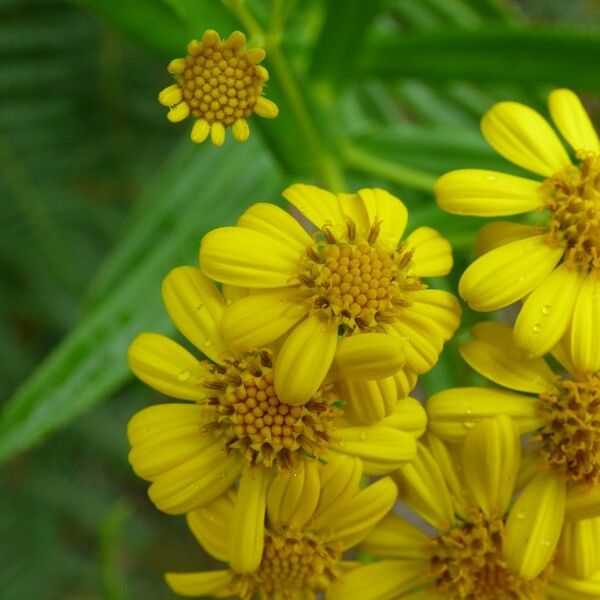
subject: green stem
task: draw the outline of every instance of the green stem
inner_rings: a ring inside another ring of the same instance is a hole
[[[344,187],[343,176],[336,161],[328,153],[321,139],[313,121],[305,101],[294,77],[281,47],[281,43],[283,22],[280,3],[275,0],[273,26],[267,35],[246,6],[244,0],[223,0],[224,4],[232,11],[245,29],[257,40],[264,40],[264,45],[269,57],[271,68],[294,115],[304,139],[305,144],[313,159],[315,175],[331,191],[342,191]]]
[[[341,147],[342,158],[347,166],[366,173],[381,177],[395,183],[424,191],[431,192],[434,184],[436,180],[436,176],[430,173],[386,160],[370,154],[366,151],[348,143]]]

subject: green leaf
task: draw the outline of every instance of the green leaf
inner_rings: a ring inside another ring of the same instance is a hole
[[[148,328],[168,332],[172,330],[164,311],[160,297],[160,282],[170,269],[181,264],[197,264],[198,244],[203,234],[210,228],[233,221],[232,207],[240,209],[257,200],[276,196],[281,188],[281,178],[256,137],[243,146],[232,144],[220,149],[207,146],[198,148],[186,140],[163,172],[148,186],[144,202],[147,212],[138,213],[138,218],[130,224],[124,244],[116,250],[110,262],[112,266],[99,295],[101,299],[40,366],[0,413],[0,462],[29,447],[57,428],[72,420],[120,386],[130,376],[125,358],[127,347],[136,334]],[[161,180],[169,181],[169,185],[160,185]]]
[[[591,57],[600,56],[600,35],[596,32],[581,31],[562,28],[528,29],[501,28],[472,31],[453,30],[437,31],[425,34],[403,34],[397,32],[378,36],[377,40],[363,50],[361,65],[362,73],[390,77],[411,77],[423,80],[448,80],[467,79],[492,82],[507,81],[536,84],[541,82],[569,86],[584,90],[600,90],[600,80],[597,76],[597,63]]]
[[[333,88],[352,80],[356,67],[356,62],[362,47],[363,41],[370,26],[380,9],[381,0],[329,0],[327,4],[326,18],[319,37],[313,49],[310,72],[315,79],[326,81],[327,85]]]

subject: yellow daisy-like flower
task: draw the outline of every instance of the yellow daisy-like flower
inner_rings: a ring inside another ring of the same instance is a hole
[[[317,229],[311,238],[296,219],[279,207],[264,203],[255,204],[243,214],[235,227],[223,227],[208,233],[201,242],[200,261],[205,273],[217,281],[254,290],[252,294],[235,302],[224,315],[222,330],[233,348],[243,349],[272,342],[289,333],[282,346],[275,375],[275,390],[284,401],[293,405],[305,403],[319,387],[330,367],[340,340],[349,340],[367,332],[379,331],[401,341],[406,358],[407,377],[426,372],[436,363],[444,342],[450,338],[458,326],[460,311],[456,298],[446,291],[427,289],[421,277],[446,275],[453,265],[450,244],[430,227],[419,227],[402,242],[408,216],[407,209],[401,201],[382,189],[363,189],[354,194],[334,194],[314,186],[295,184],[285,190],[282,195]]]
[[[464,272],[459,288],[461,295],[477,311],[493,311],[526,297],[515,325],[514,336],[520,346],[537,356],[549,351],[565,332],[569,332],[573,350],[573,359],[578,368],[587,371],[600,371],[600,347],[595,336],[600,326],[600,142],[588,116],[577,96],[571,90],[559,89],[549,95],[550,114],[559,131],[576,153],[577,160],[573,163],[555,132],[539,113],[518,102],[500,102],[483,117],[481,128],[488,143],[506,159],[544,178],[538,181],[492,171],[469,169],[450,172],[439,179],[435,187],[438,202],[443,209],[456,214],[487,216],[505,216],[534,211],[543,212],[544,220],[540,228],[504,222],[485,228],[481,235],[484,253]]]
[[[320,457],[328,460],[332,453],[350,454],[361,458],[368,473],[377,474],[388,472],[415,456],[416,450],[415,438],[422,434],[425,426],[425,411],[415,399],[395,397],[390,416],[371,425],[358,426],[344,418],[336,383],[324,383],[304,404],[291,406],[282,402],[276,392],[273,383],[279,357],[275,349],[262,346],[241,353],[230,349],[219,333],[219,324],[227,305],[225,298],[196,267],[180,267],[173,270],[163,282],[162,292],[167,311],[182,334],[211,360],[199,360],[183,347],[167,337],[153,333],[142,333],[131,345],[128,356],[131,369],[140,379],[160,392],[189,403],[158,404],[139,411],[128,423],[128,437],[132,447],[129,458],[136,474],[151,482],[149,497],[160,510],[173,514],[187,512],[211,501],[227,491],[239,478],[246,479],[250,496],[257,493],[262,481],[261,469],[295,470],[302,461]],[[400,342],[382,334],[373,333],[340,343],[332,365],[331,379],[339,374],[362,378],[384,378],[398,370],[401,363]]]
[[[265,118],[275,118],[279,112],[276,105],[262,96],[263,87],[269,76],[267,70],[259,64],[265,57],[265,51],[260,48],[245,50],[246,39],[243,33],[235,31],[225,41],[221,41],[218,33],[208,29],[200,42],[193,40],[187,45],[188,57],[172,60],[167,69],[176,79],[176,83],[162,90],[159,95],[159,103],[169,107],[168,120],[178,122],[191,115],[195,120],[191,134],[192,142],[203,143],[210,133],[212,144],[219,146],[224,143],[226,128],[231,127],[233,136],[239,142],[247,141],[250,132],[247,119],[253,112]]]
[[[218,560],[229,563],[228,569],[207,572],[185,573],[168,573],[165,580],[176,593],[188,597],[213,595],[220,598],[234,596],[247,600],[252,598],[288,600],[315,600],[319,592],[326,591],[333,582],[344,580],[347,571],[355,567],[357,563],[343,559],[343,553],[359,543],[392,507],[396,497],[396,487],[390,478],[382,479],[364,488],[360,487],[361,471],[360,462],[355,459],[340,457],[327,464],[306,463],[296,475],[280,474],[273,481],[266,500],[267,517],[263,537],[254,541],[261,548],[261,560],[253,570],[240,572],[232,559],[232,547],[226,540],[238,534],[232,525],[235,521],[235,491],[188,515],[188,523],[195,536],[205,549]]]
[[[484,419],[472,428],[462,446],[447,446],[434,436],[429,436],[429,447],[421,444],[417,460],[401,469],[397,476],[401,500],[435,530],[427,533],[402,517],[392,513],[385,517],[364,540],[360,549],[385,559],[353,570],[331,587],[327,596],[328,600],[502,600],[589,599],[598,598],[600,579],[598,555],[594,555],[571,571],[575,558],[553,560],[563,520],[556,520],[553,513],[554,504],[565,500],[557,485],[551,490],[546,484],[547,474],[539,474],[530,482],[513,503],[520,462],[521,445],[518,429],[508,417],[501,416],[491,419]],[[598,521],[578,521],[560,543],[559,555],[577,549],[578,554],[597,531]],[[595,540],[586,549],[597,551],[599,542]]]
[[[529,357],[514,343],[510,328],[495,322],[478,323],[471,331],[475,339],[463,345],[461,352],[465,360],[477,371],[492,381],[510,390],[480,387],[456,388],[434,394],[427,403],[431,431],[449,441],[461,441],[478,420],[496,414],[508,415],[514,419],[522,433],[532,434],[530,442],[534,449],[532,468],[549,472],[566,489],[567,497],[566,511],[570,517],[585,518],[600,515],[600,372],[585,373],[575,368],[563,346],[555,347],[554,354],[566,372],[555,374],[543,359]]]

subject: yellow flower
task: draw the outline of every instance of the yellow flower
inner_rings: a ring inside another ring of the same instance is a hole
[[[574,573],[559,560],[553,561],[563,519],[555,519],[554,506],[565,501],[559,487],[546,486],[547,474],[538,474],[527,486],[513,504],[516,483],[520,468],[520,436],[511,419],[503,416],[483,420],[472,428],[462,446],[447,446],[434,436],[429,436],[429,448],[421,444],[417,460],[400,469],[397,477],[401,500],[435,530],[427,534],[405,518],[392,513],[385,517],[364,540],[359,548],[384,559],[353,570],[331,587],[327,596],[328,600],[432,600],[444,598],[448,600],[491,600],[526,599],[530,600],[578,598],[591,600],[598,597],[600,574],[588,572],[599,566],[597,553]],[[598,541],[589,542],[597,530],[597,522],[581,522],[573,527],[578,531],[568,540],[561,543],[559,552],[588,545],[588,549],[597,550]]]
[[[265,51],[259,48],[244,50],[246,39],[243,33],[235,30],[225,41],[221,41],[217,32],[208,29],[200,42],[193,40],[187,45],[188,57],[172,60],[168,67],[168,72],[175,76],[176,82],[159,93],[159,103],[169,107],[168,120],[178,122],[191,115],[195,120],[191,134],[192,142],[203,143],[210,133],[213,144],[219,146],[225,142],[225,128],[231,127],[234,138],[241,143],[249,138],[249,127],[246,119],[254,112],[265,118],[275,118],[279,112],[276,105],[262,96],[263,87],[269,76],[267,70],[259,64],[265,57]]]
[[[376,474],[390,471],[416,455],[415,439],[425,430],[425,411],[415,399],[395,397],[389,416],[371,425],[358,426],[344,417],[335,383],[324,383],[304,404],[291,406],[281,402],[272,384],[279,357],[274,349],[263,346],[243,352],[233,352],[220,335],[218,326],[227,304],[223,296],[196,267],[180,267],[173,270],[163,281],[162,292],[167,311],[182,334],[211,360],[200,361],[179,344],[165,336],[153,333],[142,333],[131,345],[128,356],[131,369],[140,379],[160,392],[189,403],[160,404],[141,410],[128,423],[128,437],[132,447],[129,458],[136,474],[151,482],[149,497],[160,510],[174,514],[190,511],[222,495],[241,477],[247,480],[252,495],[262,483],[256,469],[275,467],[279,470],[296,469],[300,462],[318,457],[326,459],[333,453],[349,454],[362,458],[366,472]],[[332,366],[338,373],[383,378],[398,370],[401,359],[398,341],[379,333],[371,333],[340,344]],[[365,349],[373,346],[379,349],[365,357]]]
[[[569,90],[559,89],[549,95],[550,114],[559,131],[576,153],[577,159],[573,164],[552,127],[533,109],[515,102],[502,102],[496,105],[482,118],[482,132],[488,143],[506,159],[544,178],[540,181],[491,171],[472,169],[453,171],[441,177],[435,187],[439,205],[451,213],[484,216],[506,216],[533,211],[544,214],[540,228],[507,222],[495,223],[481,232],[480,249],[485,252],[464,273],[458,290],[473,309],[480,311],[494,311],[526,297],[515,325],[514,336],[519,345],[537,357],[550,350],[565,332],[569,333],[573,349],[573,359],[578,368],[588,371],[600,370],[600,346],[594,336],[600,329],[600,223],[600,143],[590,120],[577,96]]]
[[[431,431],[449,441],[460,441],[478,420],[496,414],[508,415],[514,419],[522,433],[533,434],[530,442],[534,450],[533,469],[549,471],[567,490],[567,511],[572,517],[583,518],[600,515],[600,372],[585,373],[575,368],[564,346],[555,347],[554,354],[566,371],[555,375],[544,359],[528,357],[514,343],[509,327],[493,322],[478,323],[471,332],[475,338],[461,347],[462,356],[477,371],[494,382],[511,390],[480,387],[458,388],[446,390],[432,396],[427,403]]]
[[[295,184],[285,190],[282,195],[317,229],[312,238],[292,216],[279,207],[264,203],[255,204],[242,215],[235,227],[223,227],[208,233],[201,242],[200,257],[202,270],[213,279],[228,284],[252,289],[254,293],[235,302],[225,313],[222,330],[232,346],[240,349],[272,342],[291,331],[281,347],[279,369],[275,374],[275,389],[288,404],[303,404],[322,382],[331,364],[340,340],[348,340],[366,332],[379,331],[401,341],[406,358],[407,377],[426,372],[435,364],[444,342],[452,336],[459,323],[460,311],[456,298],[446,291],[426,289],[421,277],[446,275],[452,267],[451,248],[447,241],[430,227],[419,227],[402,242],[408,216],[406,206],[400,201],[382,189],[363,189],[354,194],[334,194],[310,185]]]
[[[382,479],[362,489],[359,484],[361,476],[360,462],[354,459],[340,457],[325,465],[306,463],[297,475],[279,474],[272,484],[266,501],[267,517],[263,535],[258,542],[261,547],[261,560],[253,570],[240,572],[232,559],[232,547],[226,540],[236,537],[235,520],[235,492],[187,515],[188,524],[195,536],[208,552],[218,560],[229,563],[229,569],[206,572],[184,573],[167,573],[166,579],[170,587],[177,593],[184,596],[215,596],[219,598],[233,596],[246,600],[253,598],[288,600],[315,600],[319,592],[326,591],[332,582],[343,581],[347,571],[358,564],[342,558],[342,553],[350,549],[363,539],[382,517],[391,509],[396,497],[396,487],[390,478]]]

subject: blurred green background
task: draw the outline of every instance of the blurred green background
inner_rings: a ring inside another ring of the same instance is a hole
[[[0,592],[1,600],[106,598],[112,600],[173,598],[161,579],[165,570],[196,570],[211,564],[186,531],[183,519],[159,514],[145,496],[146,485],[134,476],[127,462],[126,422],[135,411],[160,398],[130,378],[124,357],[128,343],[143,329],[173,333],[162,308],[159,291],[162,278],[174,265],[195,264],[199,239],[209,228],[232,223],[244,207],[257,200],[279,201],[279,193],[289,182],[303,180],[350,190],[369,185],[383,185],[409,203],[411,229],[424,223],[439,228],[454,244],[457,265],[449,279],[435,283],[454,290],[458,276],[470,259],[472,242],[481,220],[446,216],[435,206],[430,189],[435,177],[456,166],[511,169],[486,146],[478,131],[479,116],[496,101],[515,98],[545,111],[545,95],[554,86],[569,86],[580,93],[597,122],[600,60],[599,5],[598,1],[420,0],[238,1],[200,0],[0,0],[0,388],[3,399],[0,416]],[[271,78],[265,94],[280,105],[281,117],[271,122],[251,118],[251,140],[242,146],[230,140],[221,150],[189,142],[190,121],[171,126],[155,96],[170,81],[165,68],[170,59],[185,54],[186,43],[209,27],[227,36],[236,27],[248,32],[251,45],[266,44]],[[473,378],[457,358],[456,346],[476,317],[465,311],[463,328],[419,388],[422,395]]]

